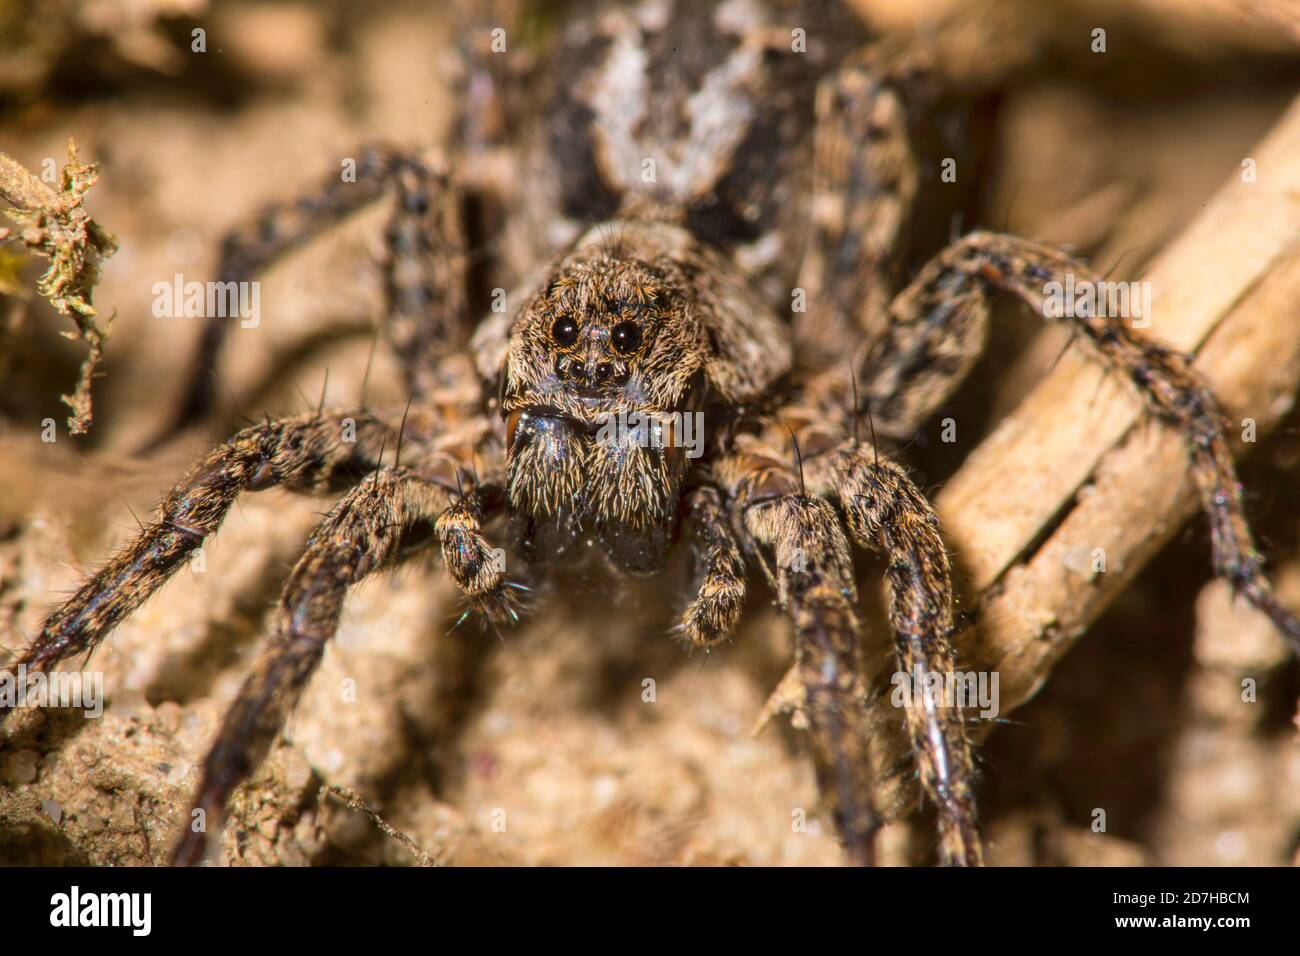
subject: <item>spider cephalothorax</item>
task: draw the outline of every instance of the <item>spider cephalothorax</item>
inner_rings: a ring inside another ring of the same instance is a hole
[[[605,225],[585,237],[544,276],[539,291],[527,298],[511,328],[501,390],[501,414],[507,418],[507,488],[516,543],[524,557],[564,563],[589,542],[598,544],[621,570],[645,573],[658,570],[676,529],[680,492],[692,460],[702,456],[709,420],[731,419],[728,410],[761,394],[790,364],[788,333],[767,306],[732,279],[727,262],[707,252],[686,230],[661,222],[619,222]],[[760,348],[722,352],[720,337],[739,334]]]
[[[277,486],[298,492],[343,492],[286,580],[269,638],[205,759],[192,822],[174,858],[195,863],[231,794],[271,746],[334,633],[348,589],[373,572],[435,551],[473,610],[504,623],[517,613],[497,538],[505,524],[513,556],[538,576],[594,550],[620,571],[652,574],[679,537],[695,555],[695,582],[677,629],[688,645],[706,648],[732,635],[753,577],[761,577],[791,624],[795,661],[768,710],[794,712],[809,741],[820,790],[849,860],[871,863],[876,830],[895,807],[877,807],[853,547],[883,555],[898,672],[923,678],[955,671],[953,581],[937,515],[902,466],[860,432],[906,440],[960,383],[985,340],[992,296],[1007,292],[1042,314],[1049,283],[1098,281],[1086,266],[1035,242],[979,231],[952,242],[891,297],[891,254],[918,187],[904,100],[916,71],[877,53],[851,54],[861,34],[839,6],[814,0],[740,0],[719,4],[646,0],[556,32],[551,49],[512,72],[504,57],[470,67],[467,99],[514,122],[466,123],[448,156],[372,147],[358,155],[356,183],[329,182],[315,195],[271,207],[223,245],[222,278],[242,278],[390,187],[399,195],[386,236],[383,326],[412,394],[409,409],[327,409],[248,428],[210,452],[164,499],[156,519],[54,613],[17,663],[35,671],[90,650],[162,584],[219,525],[239,493]],[[1062,317],[1103,365],[1126,376],[1154,415],[1186,436],[1193,473],[1214,529],[1216,570],[1300,644],[1300,624],[1277,603],[1254,546],[1216,400],[1181,356],[1141,336],[1119,316]],[[922,698],[900,707],[899,723],[912,749],[922,789],[937,809],[943,863],[980,864],[971,748],[963,709]],[[500,270],[490,313],[473,316],[472,250]],[[513,183],[477,175],[472,160],[504,149]],[[204,363],[213,360],[225,325],[214,323],[205,339]],[[208,394],[204,375],[184,408],[191,416]],[[517,140],[487,139],[486,129],[519,131]],[[700,416],[689,437],[681,417]]]

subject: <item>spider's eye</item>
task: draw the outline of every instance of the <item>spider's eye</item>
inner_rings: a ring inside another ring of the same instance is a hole
[[[570,316],[561,316],[555,320],[551,330],[552,339],[562,348],[568,348],[576,342],[578,335],[578,326]]]
[[[620,353],[625,355],[634,353],[639,349],[642,341],[642,334],[638,325],[631,321],[623,321],[614,326],[611,333],[611,340],[615,349]]]

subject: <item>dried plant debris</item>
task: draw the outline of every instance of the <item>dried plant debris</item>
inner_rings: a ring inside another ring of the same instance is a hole
[[[101,359],[110,321],[99,325],[91,294],[101,278],[101,262],[118,250],[116,237],[93,220],[84,205],[86,192],[98,181],[99,165],[79,162],[74,141],[68,140],[69,157],[56,192],[6,154],[0,152],[0,196],[10,207],[3,212],[18,228],[0,228],[0,243],[12,239],[24,245],[31,252],[49,259],[49,266],[38,281],[37,289],[58,312],[73,319],[77,330],[63,335],[84,341],[88,347],[73,394],[61,396],[73,413],[67,422],[71,435],[86,433],[92,421],[91,380]],[[0,281],[7,286],[17,270],[0,267]],[[10,288],[0,287],[0,291],[13,292]]]
[[[435,857],[427,853],[407,834],[395,828],[367,804],[363,798],[353,789],[334,785],[321,788],[320,799],[331,796],[343,802],[349,809],[365,814],[376,827],[387,836],[395,840],[414,857],[420,867],[435,867],[440,864]]]

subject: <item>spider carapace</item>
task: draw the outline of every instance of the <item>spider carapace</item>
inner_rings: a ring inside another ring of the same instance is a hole
[[[958,386],[984,346],[992,296],[1008,292],[1042,314],[1048,283],[1097,281],[1087,266],[1027,239],[975,231],[939,251],[897,292],[891,288],[895,252],[922,185],[908,111],[935,86],[921,58],[874,46],[850,11],[828,2],[648,0],[603,6],[592,18],[552,24],[542,50],[519,56],[500,25],[465,27],[458,133],[442,152],[375,147],[357,153],[357,176],[263,210],[222,245],[221,280],[246,279],[315,232],[389,191],[397,195],[386,233],[382,327],[410,388],[406,409],[329,408],[248,428],[213,450],[166,496],[155,519],[52,615],[18,662],[39,670],[92,649],[214,533],[239,493],[272,487],[340,495],[287,578],[268,638],[205,760],[195,804],[209,824],[184,833],[174,860],[198,862],[233,790],[265,756],[335,632],[346,593],[366,575],[435,552],[475,613],[502,624],[518,616],[516,566],[540,577],[552,566],[595,554],[623,573],[654,574],[674,540],[685,538],[695,558],[694,589],[679,622],[684,642],[708,648],[732,634],[754,578],[763,580],[791,622],[796,657],[779,699],[806,730],[820,790],[848,860],[870,864],[882,814],[875,807],[853,546],[882,553],[899,670],[909,674],[954,671],[952,572],[935,511],[892,454]],[[1300,627],[1275,601],[1248,527],[1220,414],[1184,357],[1140,336],[1121,316],[1065,317],[1101,364],[1131,380],[1152,413],[1187,437],[1191,468],[1212,523],[1216,569],[1296,641]],[[941,861],[980,864],[971,746],[960,707],[900,707],[922,788],[937,810]],[[190,421],[207,405],[209,376],[196,376],[181,419]],[[217,321],[206,332],[199,366],[210,367],[229,323]]]

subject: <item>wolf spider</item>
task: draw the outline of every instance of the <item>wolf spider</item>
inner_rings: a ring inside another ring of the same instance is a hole
[[[313,234],[390,191],[397,195],[386,233],[383,330],[404,371],[411,402],[405,410],[330,409],[250,426],[207,454],[162,501],[156,519],[51,615],[18,662],[36,670],[89,651],[162,585],[219,525],[239,493],[273,488],[339,495],[285,582],[270,634],[207,754],[194,804],[215,832],[232,791],[263,759],[325,651],[349,590],[366,576],[436,551],[473,612],[499,624],[518,617],[517,590],[498,561],[489,522],[504,517],[512,558],[540,571],[593,558],[620,573],[653,575],[683,528],[695,555],[695,595],[682,612],[679,633],[689,646],[707,649],[730,636],[747,597],[747,569],[758,568],[792,625],[796,659],[771,706],[794,711],[808,732],[819,787],[848,860],[869,865],[881,817],[874,806],[853,545],[883,554],[898,667],[911,675],[954,671],[951,567],[935,511],[892,454],[959,385],[984,346],[991,297],[1006,291],[1043,314],[1046,283],[1098,280],[1084,264],[1029,240],[979,231],[954,241],[890,298],[891,256],[919,188],[904,98],[930,82],[914,62],[877,53],[848,14],[819,3],[752,3],[619,6],[558,33],[549,52],[515,73],[470,57],[461,98],[467,112],[446,154],[371,147],[358,155],[356,182],[331,181],[297,200],[272,205],[224,241],[220,279],[246,279]],[[1213,528],[1214,569],[1296,641],[1300,626],[1275,600],[1253,542],[1217,404],[1183,356],[1144,338],[1115,317],[1064,318],[1104,367],[1129,377],[1151,412],[1186,436],[1193,473]],[[961,709],[925,702],[902,710],[923,790],[937,810],[941,862],[981,864],[971,745]],[[474,326],[475,278],[485,268],[470,252],[481,249],[516,289]],[[700,414],[706,430],[702,457],[689,457],[672,422]],[[174,863],[195,864],[205,855],[205,833],[191,826],[174,849]],[[180,421],[190,422],[209,404],[207,377],[197,376]],[[229,323],[209,324],[199,365],[210,366]],[[639,427],[600,431],[623,413],[646,416]],[[792,26],[806,30],[806,49],[792,50]],[[790,310],[791,293],[806,295],[807,310]]]

